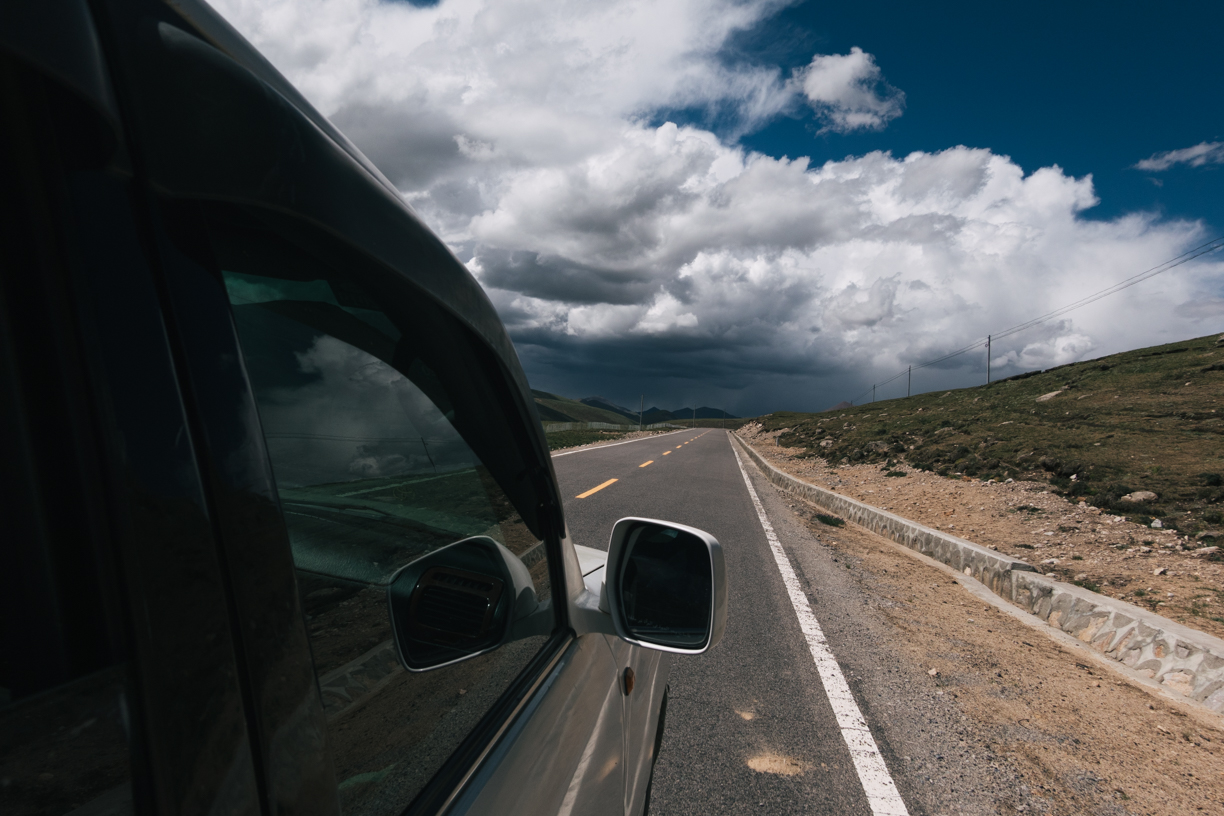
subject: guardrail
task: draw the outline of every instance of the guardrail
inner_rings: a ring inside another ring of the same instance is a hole
[[[599,422],[542,422],[546,434],[561,431],[590,429],[605,430],[632,431],[639,430],[639,426],[635,424],[615,424]],[[665,422],[641,426],[640,430],[654,430],[666,428],[679,428],[686,427]]]

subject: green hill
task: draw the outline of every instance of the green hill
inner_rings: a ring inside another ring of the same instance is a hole
[[[815,414],[776,413],[760,418],[766,430],[791,429],[779,437],[781,445],[806,447],[807,455],[824,457],[829,463],[905,463],[949,476],[1046,480],[1058,492],[1146,523],[1153,518],[1184,532],[1221,529],[1224,500],[1224,337],[1207,336],[1020,375],[985,386],[915,396]],[[1122,495],[1151,490],[1158,498],[1138,503],[1120,501]]]
[[[542,421],[600,422],[614,424],[629,424],[628,420],[623,416],[614,412],[590,406],[576,400],[569,399],[558,395],[532,389],[532,393]]]

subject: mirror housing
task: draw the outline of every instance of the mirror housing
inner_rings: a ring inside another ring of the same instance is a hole
[[[718,643],[725,632],[728,592],[722,547],[714,537],[700,530],[683,525],[650,519],[630,517],[619,520],[612,531],[600,607],[610,614],[617,636],[630,643],[655,650],[684,654],[701,654]]]
[[[398,659],[408,671],[419,672],[447,666],[492,651],[508,641],[538,633],[536,623],[542,623],[545,633],[552,625],[551,605],[539,603],[528,568],[505,547],[487,536],[476,536],[445,546],[401,568],[392,576],[386,593]]]

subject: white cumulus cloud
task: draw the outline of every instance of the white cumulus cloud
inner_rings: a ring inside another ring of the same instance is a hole
[[[734,136],[808,101],[831,133],[883,126],[902,112],[904,97],[886,84],[873,57],[857,48],[846,55],[818,55],[797,74],[723,58],[730,38],[769,19],[780,3],[743,0],[552,0],[445,0],[430,8],[366,0],[219,0],[221,11],[368,154],[483,283],[511,332],[533,385],[573,396],[654,393],[660,403],[701,402],[745,414],[787,407],[826,408],[883,378],[1054,309],[1178,255],[1204,238],[1202,224],[1139,213],[1104,221],[1084,216],[1098,202],[1090,176],[1072,177],[1057,166],[1027,169],[988,149],[960,146],[902,156],[878,151],[822,164],[752,153]],[[1192,307],[1224,298],[1222,264],[1199,261],[994,346],[995,376],[1221,329],[1218,310]],[[914,390],[967,384],[985,372],[985,350],[914,374]],[[664,110],[710,110],[733,123],[719,130],[668,122]]]
[[[881,130],[890,121],[902,115],[905,104],[905,94],[885,83],[874,56],[854,46],[847,55],[815,55],[808,66],[796,74],[802,85],[802,91],[810,104],[826,122],[826,129],[842,133],[858,130]]]

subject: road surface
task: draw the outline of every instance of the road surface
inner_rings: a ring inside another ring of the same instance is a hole
[[[920,666],[903,666],[881,636],[871,603],[785,502],[745,458],[741,468],[727,433],[717,429],[694,429],[615,445],[563,453],[553,460],[565,498],[569,530],[574,542],[604,549],[614,521],[629,514],[684,523],[710,532],[724,545],[730,588],[729,620],[725,640],[707,655],[681,659],[673,671],[667,728],[654,783],[652,814],[820,813],[847,814],[924,813],[932,784],[944,791],[990,790],[1000,773],[984,758],[966,757],[963,727],[954,711],[919,681]],[[800,623],[805,607],[835,660],[823,680],[813,652],[813,622]],[[788,567],[796,575],[798,598],[788,591],[782,575]],[[837,676],[828,676],[830,669],[847,683],[853,699],[836,694]],[[761,515],[775,530],[780,550],[772,550]],[[761,504],[759,513],[744,478],[747,473]],[[969,813],[978,796],[967,793],[963,801]],[[863,720],[872,737],[863,744]]]

